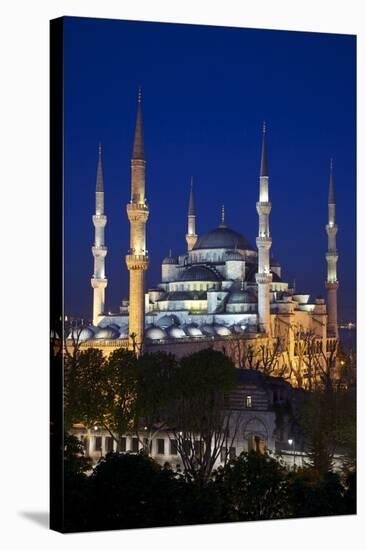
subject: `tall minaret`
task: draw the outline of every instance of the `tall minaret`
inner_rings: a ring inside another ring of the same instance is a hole
[[[336,207],[334,191],[333,162],[331,158],[330,165],[330,174],[328,200],[328,223],[326,226],[326,230],[328,237],[328,250],[326,254],[327,268],[327,280],[325,284],[328,294],[328,335],[338,338],[337,304],[337,291],[339,284],[337,277],[337,266],[338,254],[336,246],[336,236],[338,229],[338,227],[335,222],[335,211]]]
[[[144,325],[144,280],[149,261],[146,245],[146,236],[145,227],[149,214],[149,209],[145,197],[145,171],[146,163],[144,153],[143,126],[142,121],[142,100],[141,89],[139,89],[137,115],[131,165],[131,199],[127,207],[127,213],[130,224],[130,249],[126,259],[127,267],[130,273],[129,304],[129,345],[136,353],[140,353],[143,345]]]
[[[107,222],[107,217],[104,213],[104,188],[102,158],[102,147],[99,143],[98,156],[97,176],[96,183],[96,210],[93,216],[93,223],[95,227],[95,242],[92,251],[94,258],[94,273],[91,281],[91,285],[93,289],[93,325],[97,327],[98,321],[98,316],[104,313],[105,301],[105,291],[108,281],[105,276],[105,258],[107,254],[107,248],[104,243],[104,229]]]
[[[189,200],[188,215],[188,228],[186,236],[186,239],[188,247],[188,252],[192,250],[196,242],[198,237],[196,233],[196,222],[195,207],[193,189],[193,177],[191,177],[191,183]]]
[[[270,335],[270,284],[272,280],[272,275],[270,272],[270,250],[272,242],[269,229],[269,216],[271,209],[271,204],[269,201],[268,184],[269,180],[268,173],[266,143],[266,126],[263,122],[262,149],[261,155],[260,178],[259,202],[255,203],[259,218],[259,232],[256,241],[258,252],[258,272],[256,275],[256,279],[258,286],[258,318],[260,329]]]

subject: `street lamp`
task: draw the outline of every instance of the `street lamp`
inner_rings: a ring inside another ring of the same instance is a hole
[[[295,440],[293,439],[288,439],[288,444],[293,447],[294,466],[294,470],[295,469],[296,463],[295,446]]]

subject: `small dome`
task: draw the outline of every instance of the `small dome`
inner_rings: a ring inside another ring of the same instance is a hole
[[[216,324],[214,327],[215,329],[216,334],[220,336],[227,336],[231,335],[231,332],[229,328],[223,325]]]
[[[169,257],[165,257],[162,262],[163,265],[177,265],[178,263],[178,259],[176,257],[168,256]]]
[[[96,329],[90,326],[86,327],[81,328],[83,329],[73,329],[72,333],[69,334],[68,339],[70,339],[74,338],[75,341],[83,342],[94,338],[95,336]]]
[[[145,335],[145,337],[151,340],[158,340],[165,339],[166,335],[165,331],[161,328],[157,326],[151,326],[146,330]]]
[[[202,333],[208,336],[215,336],[216,333],[215,332],[214,325],[210,324],[205,324],[200,327]]]
[[[174,315],[164,315],[156,321],[156,325],[164,329],[174,325],[179,325],[179,321],[177,317]]]
[[[196,324],[192,323],[185,326],[185,331],[188,336],[199,337],[203,335],[200,329]]]
[[[128,325],[124,325],[120,327],[119,332],[119,338],[122,339],[128,338]]]
[[[245,325],[237,324],[230,327],[232,333],[238,334],[242,334],[246,332],[247,326]]]
[[[111,326],[107,326],[105,327],[101,327],[95,335],[94,339],[115,339],[119,337],[119,330],[117,330],[113,327]]]
[[[226,252],[224,258],[225,261],[244,261],[244,259],[242,255],[236,250],[230,250]]]
[[[280,264],[276,258],[272,257],[270,259],[270,266],[273,267],[280,267]]]
[[[184,331],[181,327],[175,326],[171,326],[171,327],[167,329],[168,336],[171,338],[182,338],[186,337],[186,335]]]
[[[200,236],[193,248],[193,250],[206,249],[229,249],[254,250],[251,244],[240,234],[226,226],[220,226]]]
[[[189,267],[183,271],[178,280],[181,281],[217,281],[221,280],[220,274],[207,266],[201,265],[194,265]]]
[[[230,294],[228,300],[228,304],[246,304],[257,303],[257,300],[254,294],[246,291],[235,291],[231,293]]]

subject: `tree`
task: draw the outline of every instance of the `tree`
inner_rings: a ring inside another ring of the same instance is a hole
[[[113,529],[151,527],[167,525],[176,525],[182,522],[179,506],[180,496],[180,484],[175,475],[170,468],[162,468],[152,459],[143,454],[134,455],[111,453],[97,463],[90,480],[93,498],[92,513],[89,521],[92,529]]]
[[[108,431],[117,444],[117,450],[121,450],[121,438],[127,433],[134,431],[136,420],[137,382],[137,361],[136,356],[133,352],[123,349],[117,349],[110,354],[106,362],[103,372],[101,387],[101,394],[99,398],[102,402],[102,407],[103,413],[100,421],[102,426]]]
[[[224,467],[219,469],[215,475],[215,485],[221,496],[223,503],[224,516],[220,521],[246,521],[285,518],[291,515],[288,499],[287,488],[287,472],[283,465],[269,455],[252,451],[248,453],[244,453],[232,460]]]
[[[223,353],[210,349],[206,349],[182,358],[179,369],[175,370],[168,416],[170,429],[175,439],[178,452],[182,460],[186,474],[192,479],[202,484],[207,483],[217,460],[223,450],[231,446],[236,434],[239,423],[240,413],[227,410],[227,395],[237,384],[236,370],[231,360]]]
[[[174,374],[178,366],[176,359],[172,354],[168,354],[161,352],[155,353],[147,353],[138,357],[136,368],[137,373],[136,386],[135,430],[139,438],[143,433],[143,440],[140,442],[144,445],[145,453],[150,454],[153,439],[157,436],[158,433],[168,428],[169,405],[172,400],[172,396],[174,392],[173,385],[175,378]]]
[[[331,472],[320,475],[317,471],[309,469],[297,471],[289,474],[288,494],[293,517],[311,517],[335,515],[344,513],[344,491],[338,474]]]
[[[85,474],[91,467],[91,461],[84,456],[84,448],[82,443],[75,437],[66,433],[64,436],[64,474],[63,478],[64,484],[64,528],[66,532],[70,532],[83,530],[87,530],[89,526],[88,521],[88,516],[90,512],[90,487],[88,478]]]
[[[64,372],[64,417],[66,429],[70,429],[74,423],[81,423],[88,428],[93,425],[98,423],[102,423],[105,409],[105,396],[103,391],[105,379],[105,371],[106,361],[101,351],[93,348],[91,348],[71,356],[65,355]]]

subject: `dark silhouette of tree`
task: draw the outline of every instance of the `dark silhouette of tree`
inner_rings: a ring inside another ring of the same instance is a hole
[[[345,513],[344,499],[343,495],[344,491],[339,475],[332,472],[328,472],[321,476],[315,469],[305,469],[298,472],[294,472],[289,475],[288,493],[293,517],[314,517],[332,515],[336,515]]]
[[[171,401],[169,408],[169,425],[175,439],[178,452],[182,460],[185,472],[192,479],[202,484],[207,483],[217,460],[224,448],[229,448],[235,438],[240,419],[240,412],[228,410],[228,394],[237,384],[236,370],[231,360],[223,353],[210,349],[206,349],[183,358],[180,362],[180,368],[176,369],[172,384]]]
[[[121,440],[124,435],[135,431],[137,395],[137,361],[136,356],[133,352],[123,349],[117,349],[110,354],[103,370],[100,399],[102,403],[103,413],[101,424],[110,434],[117,444],[117,450],[121,450]]]
[[[90,511],[90,500],[91,494],[89,480],[85,474],[91,467],[91,461],[84,456],[84,448],[81,442],[75,437],[65,433],[64,439],[64,528],[66,532],[86,530],[89,528],[88,518]]]
[[[149,527],[180,524],[182,520],[179,509],[180,483],[170,468],[162,468],[152,459],[143,454],[133,455],[127,454],[109,453],[106,457],[100,460],[93,473],[90,480],[93,496],[92,514],[89,521],[93,529],[113,529]]]
[[[156,353],[148,353],[139,356],[136,368],[137,375],[136,386],[135,427],[137,435],[140,439],[146,453],[150,454],[152,442],[157,435],[168,428],[169,405],[172,400],[174,377],[178,364],[175,358],[172,354],[168,354],[161,352]]]
[[[238,457],[229,461],[225,467],[218,469],[215,475],[215,485],[220,494],[223,501],[223,521],[243,521],[273,519],[290,517],[291,511],[288,500],[287,487],[287,471],[278,461],[269,455],[252,451],[248,453],[243,453]]]

